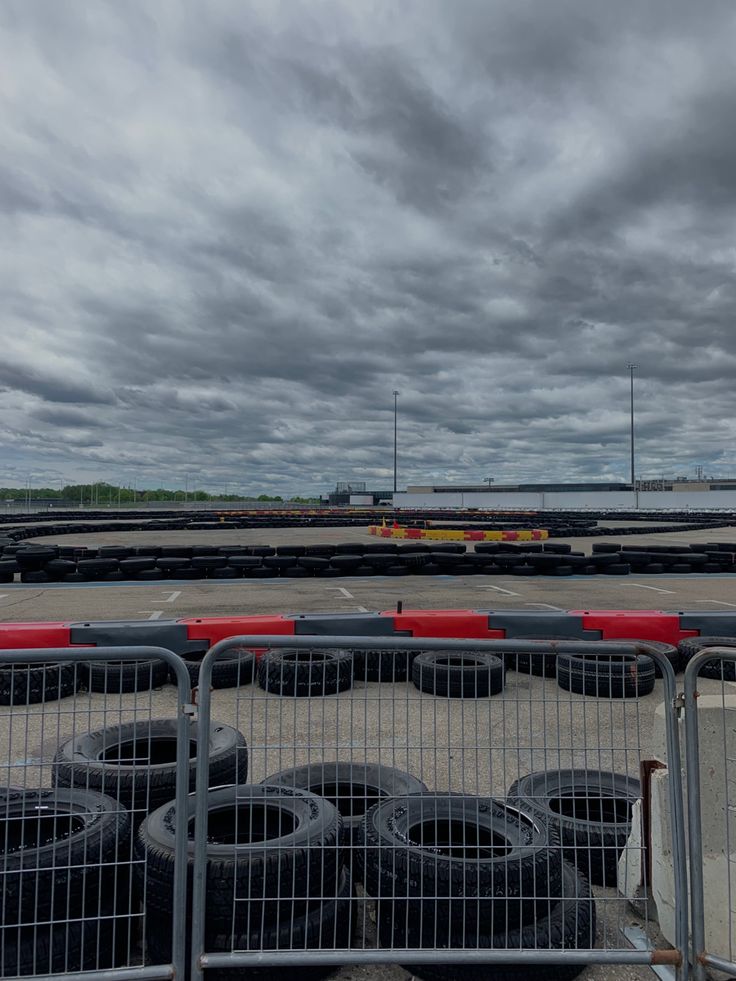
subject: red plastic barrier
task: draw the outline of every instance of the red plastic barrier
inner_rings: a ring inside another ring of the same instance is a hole
[[[64,648],[71,646],[70,639],[70,623],[58,622],[42,622],[40,623],[12,623],[0,624],[0,649],[14,649],[51,648],[55,647]]]
[[[618,611],[608,610],[606,611],[568,611],[582,615],[584,630],[602,630],[602,638],[610,640],[617,638],[630,638],[660,641],[676,645],[684,638],[698,635],[697,631],[680,629],[679,614],[662,611],[636,611],[628,610]]]
[[[472,611],[449,611],[411,611],[398,613],[386,613],[381,615],[393,617],[396,631],[411,631],[411,636],[420,637],[472,638],[481,639],[502,639],[505,635],[504,630],[488,630],[488,613]]]
[[[571,638],[579,635],[579,630],[600,632],[603,639],[628,638],[663,641],[674,644],[689,636],[736,634],[736,615],[707,611],[675,612],[644,610],[567,611],[572,625]],[[530,613],[519,610],[475,611],[469,610],[410,610],[400,613],[385,611],[379,617],[390,618],[396,633],[418,637],[502,639],[513,625],[513,636],[520,636],[526,619],[531,626],[533,619]],[[173,622],[186,628],[186,641],[201,641],[204,647],[222,639],[240,634],[270,634],[294,636],[297,619],[283,615],[252,615],[254,616],[186,618]],[[0,649],[18,649],[80,646],[71,643],[72,624],[62,622],[40,623],[0,623]],[[106,642],[120,644],[136,643],[133,634],[139,635],[142,621],[128,621],[137,625],[133,633],[126,622],[110,621],[105,630]],[[554,636],[564,635],[565,613],[549,615],[555,621]],[[371,634],[371,621],[375,624],[376,614],[366,615],[366,636]],[[503,627],[488,629],[489,617],[503,621]],[[361,617],[357,614],[350,631],[360,633]],[[533,636],[539,636],[539,614],[535,613]],[[683,629],[680,625],[683,620],[695,624],[699,629]],[[335,614],[336,623],[342,630],[345,614]],[[172,629],[163,623],[150,623],[150,628]],[[323,620],[330,621],[331,614],[325,614]]]
[[[187,626],[188,640],[206,640],[210,646],[224,638],[241,634],[261,634],[294,635],[294,621],[281,615],[259,616],[253,616],[213,618],[196,618],[182,619],[177,622]]]

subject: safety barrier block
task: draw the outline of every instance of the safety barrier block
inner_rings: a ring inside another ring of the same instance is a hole
[[[505,636],[503,629],[488,629],[488,612],[478,611],[464,611],[451,610],[447,611],[408,611],[400,613],[385,613],[384,616],[393,618],[396,633],[409,632],[412,637],[441,637],[452,638],[501,639]]]
[[[180,624],[186,625],[189,641],[201,640],[203,645],[210,646],[225,638],[241,634],[260,634],[291,635],[295,633],[294,620],[284,615],[267,615],[263,616],[253,615],[254,616],[211,618],[188,618],[179,620]]]
[[[630,638],[660,641],[676,645],[680,640],[690,636],[697,636],[698,630],[683,629],[680,620],[682,614],[664,611],[644,610],[604,610],[602,611],[569,611],[581,616],[585,630],[599,630],[603,639]]]
[[[71,643],[70,638],[70,624],[66,622],[40,622],[38,623],[10,623],[0,624],[0,649],[26,649],[56,647],[69,647]]]

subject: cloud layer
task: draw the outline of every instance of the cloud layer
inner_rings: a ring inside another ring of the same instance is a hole
[[[643,477],[705,471],[735,474],[736,258],[736,11],[729,0],[704,4],[525,0],[391,3],[151,2],[102,3],[8,0],[0,6],[0,54],[3,66],[0,123],[0,288],[3,295],[0,370],[0,483],[100,478],[147,486],[184,484],[255,491],[315,492],[349,478],[391,486],[394,388],[400,391],[400,482],[620,478],[628,476],[628,360],[637,363],[638,467]]]

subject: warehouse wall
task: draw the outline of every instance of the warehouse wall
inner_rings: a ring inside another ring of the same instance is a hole
[[[631,509],[637,507],[636,495],[629,491],[534,493],[529,492],[487,493],[427,493],[417,494],[399,493],[393,496],[396,507],[417,508],[487,508],[500,510],[505,509],[605,509],[612,508]],[[638,494],[638,509],[719,509],[736,510],[736,490],[730,491],[662,491],[642,492]]]

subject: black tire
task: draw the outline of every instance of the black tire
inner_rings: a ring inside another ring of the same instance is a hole
[[[55,700],[75,694],[86,677],[78,665],[72,662],[40,664],[16,663],[10,664],[6,662],[0,668],[0,705],[25,705]]]
[[[126,952],[118,953],[119,941],[116,919],[110,918],[97,919],[94,915],[83,919],[70,918],[68,922],[0,927],[0,978],[61,973],[62,974],[106,969],[127,964]]]
[[[596,928],[596,907],[589,885],[581,875],[565,862],[561,877],[561,898],[545,902],[546,912],[522,927],[491,933],[480,934],[475,945],[484,949],[537,950],[556,950],[591,949],[595,946]],[[525,981],[572,981],[586,968],[584,964],[535,964],[531,970],[529,963],[507,964],[427,964],[406,966],[406,970],[424,981]],[[393,940],[397,930],[393,924],[381,921],[379,925],[379,942],[385,945],[399,946],[399,942]],[[460,929],[456,929],[453,946],[468,948],[468,936]],[[428,937],[426,946],[434,946]]]
[[[251,650],[241,646],[231,648],[216,660],[212,668],[211,677],[211,688],[220,689],[239,687],[251,683],[254,679],[256,668],[256,654]],[[193,689],[198,685],[201,663],[207,651],[203,650],[198,652],[186,652],[180,655],[186,666]]]
[[[258,666],[258,683],[264,690],[283,696],[311,697],[331,695],[351,688],[353,679],[353,655],[347,650],[329,649],[316,650],[282,648],[269,651],[263,655]]]
[[[354,679],[378,682],[392,682],[408,680],[411,670],[411,665],[418,652],[412,651],[388,650],[353,650]]]
[[[207,897],[207,925],[218,932],[239,932],[247,929],[253,908],[267,900],[275,900],[270,913],[290,916],[304,911],[309,898],[335,895],[341,863],[341,818],[333,804],[308,792],[281,786],[247,785],[208,790]],[[173,879],[175,839],[184,829],[177,819],[175,803],[171,802],[151,813],[139,827],[135,845],[136,858],[146,860],[135,865],[139,878],[145,869],[144,891],[147,909],[169,914]],[[194,853],[193,820],[196,804],[194,794],[187,797],[187,888],[191,896]]]
[[[56,787],[82,787],[97,790],[115,798],[133,813],[136,819],[172,800],[175,796],[176,780],[176,743],[177,721],[168,719],[127,723],[78,736],[61,745],[55,755],[52,777]],[[248,761],[246,741],[242,734],[229,726],[213,722],[210,727],[210,786],[234,783],[243,784],[247,781]],[[190,742],[189,791],[195,789],[198,724],[192,722]]]
[[[736,637],[708,637],[700,636],[683,639],[678,645],[683,667],[686,667],[690,660],[698,653],[706,648],[719,646],[729,648],[736,648]],[[705,664],[700,668],[699,675],[708,678],[732,681],[736,680],[736,662],[714,660]]]
[[[629,575],[631,571],[631,566],[627,563],[615,563],[603,567],[600,573],[607,575]]]
[[[357,858],[367,893],[376,898],[380,906],[400,900],[409,903],[413,918],[418,916],[440,946],[450,943],[450,924],[464,924],[471,932],[518,924],[538,912],[538,898],[559,894],[562,857],[558,843],[551,838],[546,826],[537,824],[503,801],[451,794],[426,794],[392,799],[371,807],[363,821]]]
[[[563,689],[574,693],[604,698],[634,698],[648,694],[653,691],[655,683],[654,661],[645,655],[613,655],[609,656],[589,655],[559,655],[557,667],[558,684]]]
[[[488,653],[435,650],[418,654],[412,664],[412,680],[419,690],[438,696],[454,698],[480,698],[500,693],[504,686],[504,665],[499,657]]]
[[[555,677],[557,672],[557,654],[530,651],[526,652],[501,652],[501,656],[507,669],[513,670],[518,673],[543,677]],[[517,640],[570,640],[574,638],[557,636],[544,638],[513,638]]]
[[[130,838],[130,820],[126,810],[110,797],[88,790],[53,789],[0,791],[0,814],[2,818],[2,834],[0,838],[3,866],[3,924],[8,925],[33,922],[51,916],[66,918],[82,913],[83,904],[104,898],[106,884],[114,873],[118,851]]]
[[[611,642],[624,643],[645,643],[664,656],[671,664],[675,673],[679,670],[681,659],[678,648],[674,645],[659,641],[626,638],[622,639],[616,638],[605,638]],[[655,677],[662,678],[662,673],[658,663],[654,660]]]
[[[311,792],[330,801],[339,811],[343,821],[344,840],[347,844],[357,846],[360,841],[360,830],[365,813],[379,801],[389,797],[399,797],[428,791],[425,784],[410,774],[394,768],[377,764],[340,762],[324,762],[283,770],[264,779],[262,784],[293,787]]]
[[[87,683],[89,691],[105,693],[123,693],[138,692],[160,687],[167,682],[169,675],[169,668],[166,662],[159,660],[143,660],[139,661],[121,661],[99,662],[91,661],[87,663]]]
[[[567,861],[572,862],[590,881],[602,885],[616,885],[618,860],[631,830],[632,805],[642,795],[639,780],[625,775],[591,770],[562,769],[531,773],[517,780],[509,789],[508,798],[536,820],[542,821],[560,837]]]
[[[210,928],[205,930],[205,941],[208,952],[229,952],[233,950],[281,950],[346,949],[350,946],[353,905],[351,880],[348,872],[343,869],[337,887],[336,898],[309,901],[305,912],[300,915],[268,915],[268,900],[261,904],[255,904],[251,922],[235,936],[230,932],[218,933]],[[148,916],[146,926],[147,948],[151,962],[165,964],[171,961],[171,917]],[[296,970],[290,966],[273,966],[266,968],[250,968],[236,972],[242,977],[263,979],[261,981],[292,981]],[[335,971],[334,965],[310,966],[300,963],[297,970],[299,978],[314,981],[327,977]],[[210,981],[231,981],[236,973],[232,970],[208,969],[207,976]],[[265,917],[259,906],[267,908]]]

